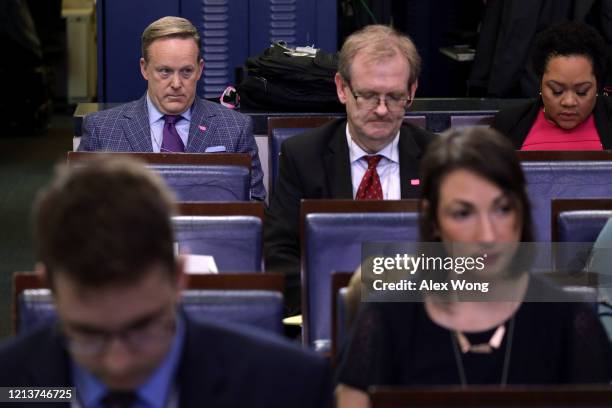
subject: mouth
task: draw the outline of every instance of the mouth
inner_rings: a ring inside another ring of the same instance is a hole
[[[562,119],[567,120],[571,120],[575,119],[578,115],[577,113],[573,112],[560,112],[558,116]]]

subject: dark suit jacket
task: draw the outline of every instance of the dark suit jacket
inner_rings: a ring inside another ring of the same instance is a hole
[[[325,125],[289,139],[282,144],[279,165],[279,176],[265,220],[264,234],[266,270],[286,273],[286,301],[291,313],[299,309],[300,301],[300,265],[299,216],[301,199],[353,199],[348,145],[346,141],[346,120],[338,119]],[[433,138],[432,134],[411,124],[407,124],[401,127],[398,147],[400,160],[401,198],[418,198],[420,193],[419,187],[410,184],[410,180],[419,178],[419,162],[426,146]]]
[[[186,318],[186,335],[178,372],[177,383],[179,390],[179,408],[220,407],[302,407],[315,408],[332,406],[331,378],[327,362],[323,358],[308,352],[280,338],[246,327],[235,328],[214,323],[194,322]],[[9,341],[0,347],[0,386],[71,387],[70,358],[63,344],[63,340],[53,326],[46,326]]]
[[[542,106],[541,99],[536,99],[525,104],[502,110],[495,115],[493,122],[492,127],[498,130],[512,140],[516,150],[520,150],[527,136],[533,125]],[[596,127],[604,149],[612,149],[612,97],[598,96],[593,113]]]
[[[228,109],[218,104],[195,97],[187,144],[184,150],[188,153],[205,153],[207,148],[218,146],[224,146],[227,153],[249,153],[252,159],[251,174],[251,198],[264,201],[266,192],[263,183],[263,174],[258,154],[258,150],[252,131],[252,122],[250,117]],[[86,116],[83,121],[81,141],[78,150],[83,151],[144,152],[153,152],[146,100],[146,93],[142,98],[107,110],[103,110]]]

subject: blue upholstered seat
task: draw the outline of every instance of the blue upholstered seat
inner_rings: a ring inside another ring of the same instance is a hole
[[[450,120],[450,126],[453,128],[460,128],[474,126],[490,127],[494,117],[494,115],[451,115]]]
[[[194,319],[203,319],[244,324],[281,334],[283,333],[282,321],[283,307],[283,298],[280,292],[265,290],[184,290],[182,304],[186,313]],[[18,311],[19,333],[28,330],[39,324],[56,318],[56,313],[51,294],[50,289],[27,289],[21,293],[18,300],[19,304]]]
[[[189,254],[208,255],[213,256],[220,272],[253,272],[262,270],[262,222],[260,218],[253,216],[177,216],[172,219],[179,251],[185,250]]]
[[[609,275],[609,266],[600,261],[604,258],[609,259],[612,249],[603,246],[595,253],[592,245],[597,240],[600,233],[612,215],[612,210],[583,209],[579,210],[561,211],[556,218],[557,240],[561,243],[571,243],[557,250],[555,255],[556,267],[560,269],[573,271],[586,269],[600,274],[600,280],[605,275]],[[588,243],[581,246],[575,243]],[[602,280],[599,284],[605,284]]]
[[[247,167],[236,165],[186,165],[148,164],[149,167],[159,172],[169,186],[177,196],[178,201],[200,202],[205,201],[248,201],[250,197],[250,171]]]
[[[612,198],[612,161],[550,161],[548,162],[522,162],[528,185],[528,192],[532,207],[532,213],[536,236],[536,240],[546,242],[551,240],[551,199],[556,198]]]
[[[289,138],[305,131],[309,130],[309,128],[273,128],[271,132],[269,140],[269,149],[270,171],[270,185],[269,190],[274,191],[276,181],[278,177],[280,149],[283,142]]]
[[[305,343],[318,351],[329,351],[331,344],[331,276],[333,271],[354,271],[361,261],[363,243],[382,242],[413,242],[418,239],[417,212],[371,213],[317,213],[307,214],[305,221],[305,238],[303,259],[304,267],[302,280],[307,295],[303,300],[304,308]]]
[[[595,242],[604,225],[612,215],[612,209],[610,210],[585,210],[563,211],[559,214],[556,221],[557,235],[559,242]]]

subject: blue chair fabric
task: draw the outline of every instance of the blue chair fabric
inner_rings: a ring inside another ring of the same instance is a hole
[[[305,219],[305,249],[302,282],[305,286],[307,295],[302,301],[306,310],[304,323],[305,329],[304,343],[320,352],[328,352],[331,347],[331,276],[333,271],[354,271],[361,262],[362,243],[385,242],[415,242],[418,238],[418,214],[411,212],[400,212],[382,213],[371,212],[367,213],[316,213],[308,214]]]
[[[531,201],[534,230],[537,241],[546,242],[551,241],[551,200],[555,198],[612,198],[612,161],[535,161],[521,163],[526,176],[528,189],[528,195]]]
[[[147,166],[158,172],[177,196],[178,201],[200,202],[209,201],[248,201],[250,197],[250,170],[244,166],[234,165],[182,165],[151,164]]]
[[[184,310],[193,320],[202,319],[240,324],[245,324],[282,335],[283,297],[280,292],[268,290],[183,290],[182,305]],[[40,324],[48,322],[57,317],[50,289],[27,289],[21,293],[18,300],[19,304],[19,333],[26,331]]]
[[[219,272],[258,272],[262,270],[262,222],[260,217],[231,215],[232,216],[175,216],[172,220],[175,233],[175,238],[179,246],[179,251],[185,250],[188,254],[209,255],[213,256],[217,265]]]
[[[599,234],[610,217],[612,217],[612,209],[610,210],[581,210],[563,211],[558,215],[556,223],[558,242],[595,242]]]
[[[269,158],[271,165],[270,191],[273,191],[277,179],[278,179],[280,150],[283,142],[291,137],[309,130],[311,128],[275,128],[271,130],[271,136],[269,140]]]

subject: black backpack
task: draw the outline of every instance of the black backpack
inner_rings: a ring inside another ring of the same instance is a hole
[[[318,49],[315,56],[291,56],[286,53],[288,49],[281,43],[274,43],[260,55],[247,59],[245,64],[246,76],[237,88],[240,99],[241,107],[246,108],[271,109],[284,111],[337,112],[344,111],[342,104],[338,101],[334,79],[338,64],[337,54],[330,54]]]

